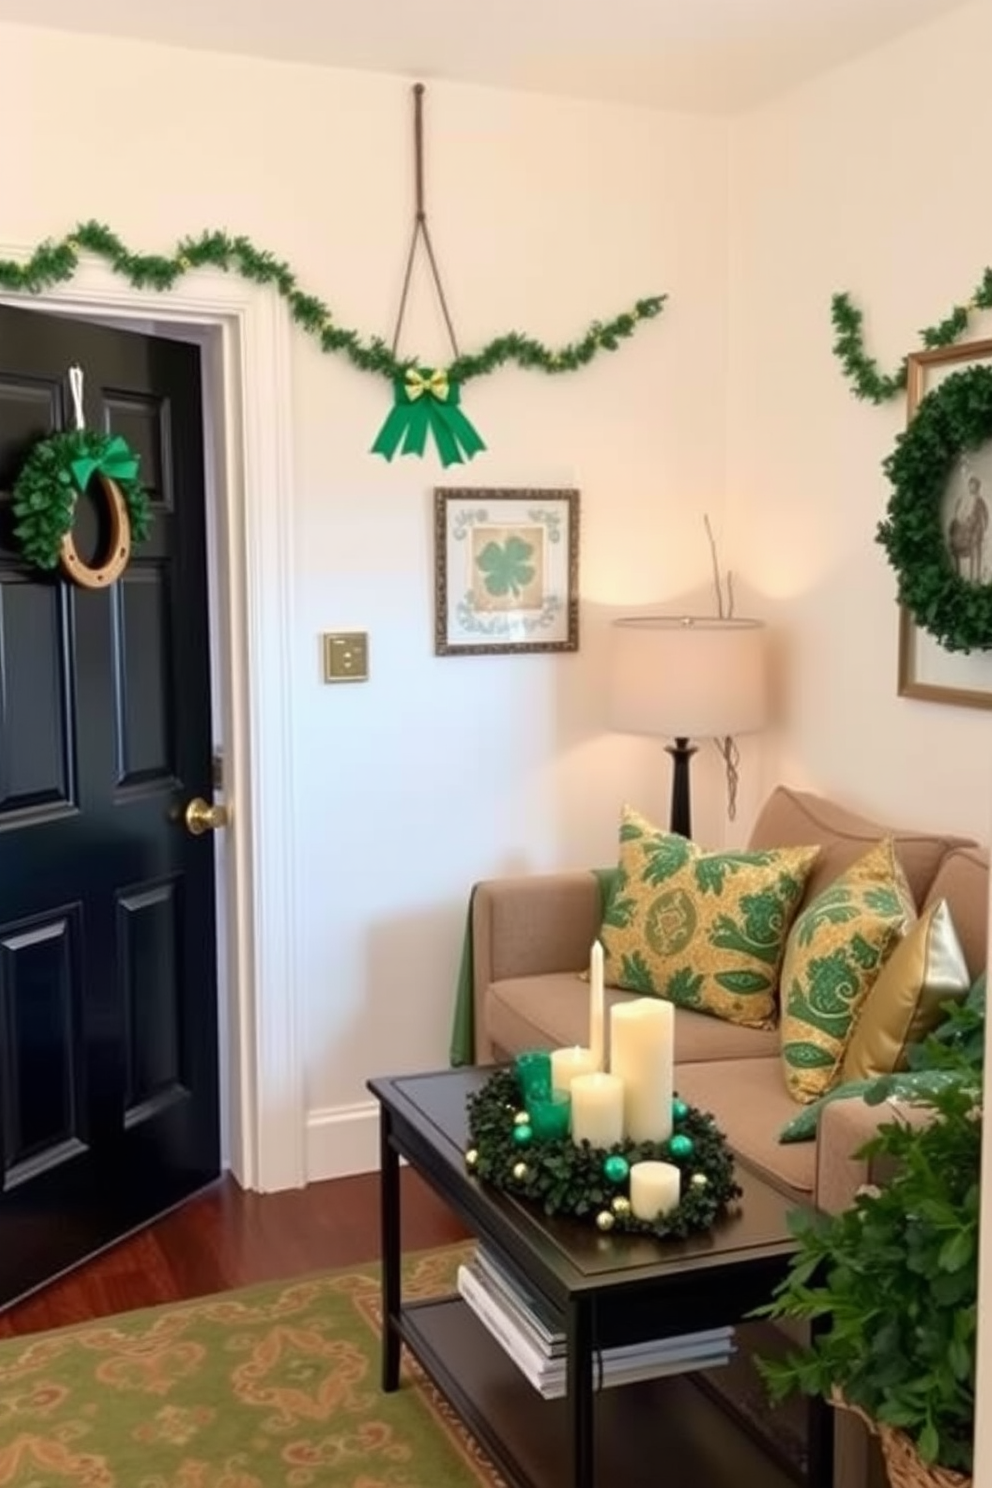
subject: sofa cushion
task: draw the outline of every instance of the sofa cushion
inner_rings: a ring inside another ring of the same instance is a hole
[[[943,1018],[945,1002],[963,999],[970,989],[970,975],[947,903],[943,898],[927,907],[894,948],[881,973],[861,1005],[846,1045],[840,1078],[845,1081],[869,1078],[908,1068],[908,1047],[921,1042]]]
[[[530,1048],[553,1048],[589,1044],[589,984],[574,973],[554,973],[531,977],[508,979],[491,984],[486,999],[486,1033],[500,1055],[510,1056]],[[778,1054],[778,1032],[743,1028],[685,1009],[675,1009],[675,1056],[677,1063],[745,1058],[763,1058]],[[607,1016],[604,1023],[607,1039],[609,1035],[609,1009],[616,1001],[631,1001],[632,994],[608,988],[606,992]]]
[[[824,1093],[837,1080],[848,1034],[861,1006],[898,940],[915,917],[911,896],[890,839],[884,840],[860,858],[801,912],[789,933],[782,970],[782,1056],[788,1090],[797,1101],[811,1102]]]
[[[816,1161],[814,1144],[781,1145],[779,1138],[782,1128],[796,1109],[784,1083],[780,1061],[776,1057],[680,1065],[675,1070],[675,1084],[679,1095],[689,1103],[712,1114],[720,1130],[726,1135],[737,1153],[777,1181],[806,1194],[813,1192]]]
[[[917,907],[922,904],[931,891],[937,893],[934,877],[946,854],[961,846],[975,847],[974,841],[947,834],[911,832],[884,826],[810,792],[779,786],[772,792],[759,814],[749,838],[749,848],[756,849],[812,842],[823,844],[821,853],[808,879],[804,899],[807,904],[881,838],[891,837]],[[973,963],[968,938],[952,894],[942,889],[938,897],[947,897],[955,916],[973,975],[984,966],[984,955]]]
[[[684,837],[657,828],[630,807],[624,807],[620,832],[620,871],[605,911],[601,933],[608,981],[631,991],[662,996],[678,1004],[753,1028],[769,1027],[776,1021],[778,976],[785,939],[818,847],[796,847],[752,853],[734,851],[707,853]]]

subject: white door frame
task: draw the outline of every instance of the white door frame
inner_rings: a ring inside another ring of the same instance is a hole
[[[231,1169],[243,1187],[264,1191],[300,1186],[306,1182],[306,1104],[295,972],[296,932],[293,836],[295,820],[293,755],[291,578],[293,569],[290,318],[277,293],[209,268],[192,272],[171,292],[134,288],[99,260],[85,255],[73,280],[40,294],[0,295],[0,304],[87,317],[188,326],[200,341],[207,330],[220,350],[221,406],[212,408],[218,466],[215,559],[210,576],[221,624],[224,787],[232,818],[225,854],[227,944],[222,948],[229,981],[227,1111]],[[31,251],[17,246],[0,249],[4,258],[26,261]]]

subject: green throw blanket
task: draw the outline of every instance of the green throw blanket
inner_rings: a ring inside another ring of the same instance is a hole
[[[475,891],[473,886],[469,902],[456,988],[449,1058],[452,1066],[470,1065],[474,1062],[475,1040],[474,1013],[474,963],[472,917]],[[589,870],[596,876],[600,892],[602,918],[618,872],[616,867]]]

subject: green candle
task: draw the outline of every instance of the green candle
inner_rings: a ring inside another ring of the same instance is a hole
[[[571,1104],[570,1095],[566,1092],[554,1091],[546,1098],[529,1102],[528,1108],[533,1135],[540,1140],[561,1140],[568,1136],[569,1131]]]
[[[515,1071],[520,1084],[525,1106],[529,1109],[532,1102],[550,1098],[552,1086],[552,1069],[550,1052],[543,1050],[535,1050],[522,1052],[515,1060]]]

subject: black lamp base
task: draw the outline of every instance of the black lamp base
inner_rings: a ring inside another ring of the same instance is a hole
[[[670,821],[670,831],[686,838],[691,838],[690,788],[689,781],[689,762],[697,750],[686,738],[676,738],[673,744],[664,747],[673,759],[673,770]]]

